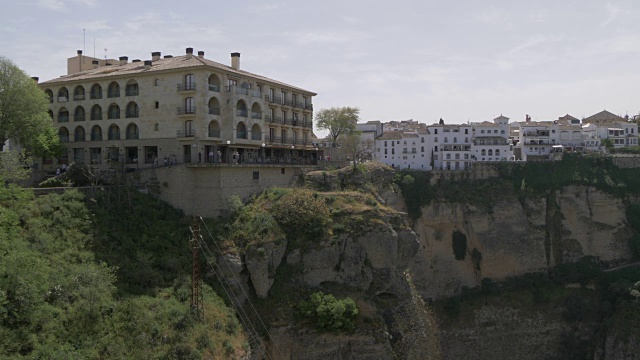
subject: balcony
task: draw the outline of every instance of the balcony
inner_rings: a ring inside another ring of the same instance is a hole
[[[74,115],[74,121],[76,122],[85,121],[85,115],[83,114],[77,114],[79,115]]]
[[[221,112],[221,108],[217,107],[209,107],[209,111],[208,113],[212,115],[220,115]]]
[[[74,100],[77,101],[85,100],[85,94],[78,94],[74,95]]]
[[[117,91],[109,91],[107,95],[108,98],[115,98],[120,97],[120,93],[118,89]]]
[[[208,136],[212,138],[220,138],[221,136],[221,130],[209,130],[208,132]]]
[[[69,142],[69,136],[59,136],[60,140],[60,142],[67,143],[65,142]]]
[[[271,116],[269,115],[265,115],[264,118],[266,122],[271,122],[272,120]]]
[[[186,107],[178,107],[177,110],[177,115],[185,115],[196,114],[196,107],[194,106],[190,106]]]
[[[108,119],[120,119],[120,112],[112,112],[108,114]]]
[[[215,84],[208,84],[209,91],[220,92],[220,86]]]
[[[237,109],[236,112],[236,116],[243,117],[248,117],[248,113],[247,110],[243,110]]]
[[[271,96],[267,95],[266,97],[265,95],[265,101],[272,103],[278,103],[278,104],[282,103],[282,99],[279,97],[275,96]]]
[[[313,124],[312,121],[308,121],[304,123],[303,126],[307,128],[313,128]]]
[[[130,89],[126,89],[126,96],[138,96],[139,94],[139,89],[137,88],[128,88]]]
[[[195,129],[190,129],[186,130],[177,130],[177,135],[175,135],[179,138],[183,138],[194,137],[196,136],[196,132]]]
[[[196,89],[196,84],[194,83],[180,83],[178,84],[177,85],[177,90],[178,92],[187,91],[195,91]]]
[[[129,140],[138,140],[139,138],[139,133],[137,132],[130,132],[126,133],[126,139]]]
[[[249,89],[241,87],[235,86],[235,93],[241,95],[248,95],[249,93]]]
[[[279,137],[274,136],[270,136],[267,140],[268,143],[273,144],[281,143],[281,138]]]
[[[102,134],[92,134],[91,137],[91,141],[101,141],[102,139]]]
[[[68,102],[68,98],[64,96],[59,96],[58,99],[59,104],[61,102]]]
[[[102,99],[102,92],[92,92],[90,95],[90,99]]]
[[[440,151],[470,151],[471,149],[472,148],[468,145],[445,145],[440,148]]]
[[[102,113],[92,113],[91,116],[91,120],[102,120]]]
[[[262,134],[260,133],[252,133],[251,136],[251,140],[257,141],[262,140]]]
[[[245,132],[237,132],[236,135],[236,139],[247,139],[247,134],[249,133]]]
[[[127,111],[126,114],[126,118],[138,118],[139,116],[139,111],[137,110],[133,111]]]
[[[85,135],[83,134],[81,135],[75,135],[74,137],[74,141],[77,142],[85,141]]]
[[[59,115],[58,118],[58,122],[69,122],[69,115]]]
[[[304,108],[305,106],[303,102],[295,101],[293,104],[294,107],[300,108]]]
[[[109,133],[108,136],[108,140],[120,140],[120,134],[119,132],[117,133]]]
[[[308,103],[309,104],[305,104],[304,108],[307,110],[313,110],[313,105]]]
[[[259,90],[251,90],[251,96],[254,97],[258,97],[258,98],[262,97],[262,92]]]
[[[252,112],[251,114],[251,118],[254,119],[261,119],[262,117],[262,113],[258,112]]]

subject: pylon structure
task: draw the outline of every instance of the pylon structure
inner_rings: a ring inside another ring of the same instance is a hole
[[[199,259],[200,247],[200,243],[202,240],[200,233],[199,217],[194,216],[192,230],[192,238],[190,238],[190,242],[192,255],[192,274],[191,311],[196,318],[200,320],[204,320],[204,316],[203,299],[201,290],[200,263]]]

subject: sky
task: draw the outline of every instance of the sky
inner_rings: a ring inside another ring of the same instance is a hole
[[[230,52],[241,52],[241,69],[276,79],[317,93],[313,100],[315,110],[337,106],[359,106],[361,121],[377,120],[386,121],[412,119],[432,125],[442,117],[447,124],[490,120],[502,114],[520,122],[529,114],[533,120],[551,120],[567,114],[582,118],[606,109],[616,114],[638,115],[640,108],[640,0],[604,1],[586,0],[490,1],[403,1],[328,0],[318,1],[196,1],[0,0],[0,56],[8,57],[31,76],[37,76],[43,81],[66,74],[66,59],[84,47],[86,56],[95,56],[104,59],[106,48],[108,58],[151,59],[151,52],[160,51],[164,55],[183,55],[187,47],[205,51],[206,58],[230,65]]]

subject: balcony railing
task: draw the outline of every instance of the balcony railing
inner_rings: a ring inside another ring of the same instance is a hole
[[[221,130],[209,130],[208,132],[208,136],[211,137],[216,138],[220,138],[221,134]]]
[[[102,120],[102,113],[92,113],[91,116],[91,120]]]
[[[69,137],[68,135],[66,136],[59,136],[60,140],[60,142],[69,142]]]
[[[85,94],[75,94],[74,96],[74,100],[77,101],[85,100]]]
[[[120,119],[120,112],[110,112],[108,115],[108,119]]]
[[[190,129],[188,130],[177,130],[177,137],[180,138],[191,137],[195,137],[196,135],[196,133],[195,129]]]
[[[290,106],[292,106],[293,105],[292,100],[288,99],[287,100],[286,98],[281,101],[281,105]]]
[[[313,124],[312,121],[307,121],[302,125],[305,127],[309,128],[313,128]]]
[[[91,137],[91,141],[101,141],[102,139],[102,135],[101,133],[99,134],[92,134]]]
[[[135,87],[137,88],[127,88],[126,91],[126,96],[138,96],[139,94],[139,88]]]
[[[101,91],[99,92],[91,92],[90,97],[92,99],[101,99],[102,97],[102,93]]]
[[[68,102],[68,98],[64,96],[58,96],[58,100],[59,104],[61,102]]]
[[[264,117],[265,121],[270,122],[271,122],[272,119],[270,115],[265,115]]]
[[[187,107],[178,107],[177,110],[177,115],[195,114],[196,112],[196,107],[194,106],[191,106]]]
[[[305,104],[304,108],[308,110],[313,110],[313,105],[308,103],[306,104]]]
[[[267,95],[265,97],[265,101],[272,103],[281,103],[282,101],[280,97]]]
[[[279,117],[277,116],[273,118],[272,122],[278,123],[282,123],[282,117]]]
[[[210,91],[220,92],[220,86],[215,84],[208,84],[208,87]]]
[[[251,136],[251,140],[262,140],[262,134],[260,133],[252,133]]]
[[[139,116],[139,111],[137,110],[133,110],[131,111],[127,111],[126,114],[126,118],[138,118]]]
[[[177,85],[177,91],[191,91],[196,90],[196,84],[194,83],[180,83],[178,84]]]
[[[252,112],[251,114],[251,118],[254,119],[261,119],[262,117],[262,113],[258,112]]]
[[[120,140],[120,134],[119,132],[117,133],[109,133],[108,136],[108,140]]]
[[[59,115],[58,118],[58,122],[69,122],[69,115]]]
[[[113,98],[120,97],[120,91],[118,90],[109,90],[107,96],[109,98]]]
[[[247,132],[237,132],[236,134],[236,138],[239,139],[247,139]]]
[[[126,139],[129,140],[135,140],[139,139],[139,133],[137,132],[127,132],[126,135]]]
[[[241,87],[236,86],[236,94],[244,95],[248,95],[249,91],[249,89]]]
[[[271,136],[267,139],[268,143],[274,144],[275,143],[281,143],[281,138],[276,136]]]
[[[300,108],[304,108],[304,103],[299,101],[295,101],[293,104],[294,107]]]
[[[85,135],[83,134],[81,135],[75,135],[74,137],[74,141],[78,142],[83,141],[85,141]]]
[[[76,122],[85,121],[85,114],[77,114],[79,115],[74,115],[74,121]]]
[[[236,115],[240,117],[247,117],[248,115],[248,114],[247,110],[243,110],[237,109],[236,111]]]
[[[251,90],[251,96],[254,97],[260,97],[262,96],[262,92],[259,90]]]
[[[220,115],[221,109],[222,108],[216,107],[209,107],[209,114],[216,115]]]

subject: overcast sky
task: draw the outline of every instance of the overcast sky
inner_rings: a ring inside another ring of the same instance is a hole
[[[361,108],[361,121],[413,119],[430,124],[442,117],[448,123],[490,120],[501,114],[520,121],[529,113],[535,121],[554,119],[567,113],[580,118],[606,109],[617,114],[637,114],[640,110],[640,1],[541,0],[535,1],[366,1],[362,0],[282,1],[172,1],[24,0],[0,0],[0,55],[8,57],[29,74],[47,80],[66,74],[66,59],[84,47],[86,55],[93,55],[95,38],[96,57],[104,58],[106,48],[108,58],[150,59],[152,51],[161,51],[163,55],[183,55],[186,47],[205,51],[207,58],[230,65],[230,52],[241,52],[241,68],[316,92],[315,109],[337,106],[356,106]],[[86,29],[86,45],[83,45],[83,29]]]

